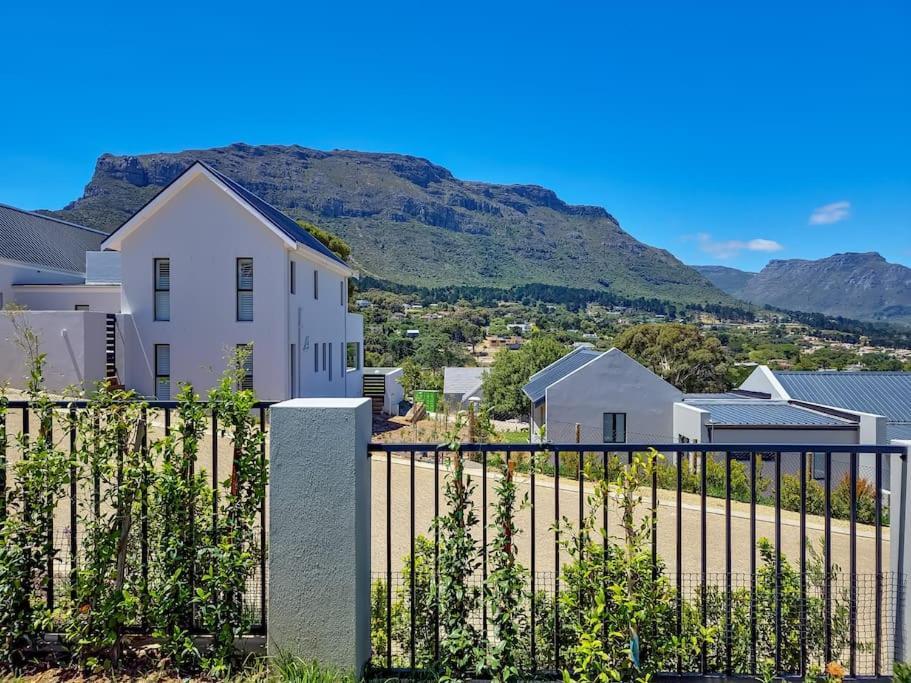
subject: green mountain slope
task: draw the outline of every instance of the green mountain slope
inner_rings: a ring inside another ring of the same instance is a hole
[[[443,285],[480,285],[498,287],[537,283],[609,290],[622,296],[658,298],[681,303],[733,303],[733,299],[666,251],[643,244],[621,229],[617,221],[601,207],[567,205],[548,189],[531,185],[499,185],[455,179],[449,171],[418,157],[345,151],[326,152],[295,146],[255,146],[236,144],[223,148],[134,156],[101,155],[83,196],[55,214],[70,220],[111,231],[197,158],[233,178],[294,218],[304,218],[340,235],[353,247],[353,260],[363,272],[394,282],[432,287]]]
[[[724,266],[712,265],[694,265],[693,268],[705,277],[718,288],[727,293],[738,298],[742,298],[742,292],[748,283],[757,273],[744,271],[734,268]]]

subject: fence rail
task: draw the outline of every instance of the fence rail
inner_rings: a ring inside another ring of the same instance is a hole
[[[680,677],[696,674],[757,675],[768,658],[776,676],[806,676],[812,666],[840,659],[852,679],[884,677],[890,672],[893,635],[904,578],[883,571],[884,526],[888,525],[883,462],[907,456],[904,447],[883,445],[729,444],[462,444],[455,451],[439,445],[374,443],[369,445],[375,476],[384,482],[385,521],[373,547],[382,546],[383,567],[374,567],[374,578],[384,590],[384,624],[374,625],[374,637],[382,636],[383,651],[374,650],[372,665],[380,673],[420,674],[423,662],[437,658],[441,636],[437,597],[428,615],[418,613],[421,586],[417,574],[418,517],[441,515],[440,493],[449,458],[456,452],[475,465],[465,473],[480,484],[480,570],[476,580],[482,587],[488,579],[490,484],[510,461],[516,462],[529,503],[522,536],[528,560],[528,657],[533,674],[554,676],[565,664],[566,638],[560,596],[567,558],[561,547],[561,518],[568,515],[582,521],[593,481],[629,465],[634,454],[652,449],[666,455],[667,464],[654,469],[643,497],[650,520],[652,576],[666,569],[675,596],[673,633],[680,638],[693,614],[702,627],[719,626],[719,643],[704,649],[696,661],[675,661],[662,674]],[[407,516],[407,557],[395,568],[393,537],[403,533],[393,524],[396,517]],[[440,538],[438,526],[432,525],[432,585],[439,583]],[[600,523],[608,545],[617,511],[604,501]],[[476,619],[484,643],[490,638],[487,603],[484,599]],[[768,555],[761,554],[759,528],[771,528]],[[847,505],[846,517],[833,525],[833,504]],[[846,465],[842,484],[833,477],[833,460]],[[797,510],[784,509],[782,497],[796,494]],[[822,537],[819,552],[809,539],[810,534]],[[824,466],[819,474],[809,461],[811,455]],[[552,555],[542,569],[541,554]]]
[[[54,609],[59,589],[73,591],[80,559],[81,534],[78,508],[87,501],[80,501],[75,467],[71,467],[68,495],[64,499],[66,510],[59,510],[49,522],[47,532],[49,541],[57,554],[49,561],[46,603],[49,610]],[[255,619],[250,635],[265,635],[267,626],[267,569],[266,560],[267,536],[267,503],[265,498],[259,512],[259,553],[257,574],[247,583],[245,600]],[[64,444],[71,457],[75,456],[80,445],[75,415],[90,405],[86,400],[60,400],[51,402],[54,412],[50,428],[56,442]],[[143,404],[146,427],[142,434],[141,451],[146,458],[152,457],[150,435],[170,436],[172,429],[172,417],[179,407],[178,401],[129,401]],[[200,472],[207,469],[211,474],[211,487],[216,490],[223,478],[219,463],[220,449],[226,447],[219,435],[216,415],[209,409],[208,423],[209,439],[207,458],[198,457],[190,477],[198,466]],[[148,586],[151,557],[149,518],[149,493],[147,485],[140,493],[140,511],[137,538],[140,556],[140,569],[143,586]],[[17,421],[22,436],[28,440],[32,427],[31,412],[35,407],[27,400],[7,400],[3,425],[9,434],[10,423]],[[0,466],[0,514],[5,514],[9,466],[15,459],[15,439],[9,437],[2,453],[3,460]],[[268,410],[273,402],[257,402],[252,406],[259,419],[259,429],[268,435]],[[217,495],[213,497],[210,519],[211,527],[215,530],[219,515]],[[201,634],[202,630],[197,623],[187,625],[192,633]],[[265,438],[261,444],[260,456],[264,461],[267,447]],[[146,624],[137,624],[133,630],[140,633],[148,630]],[[99,481],[96,474],[93,484],[97,496]],[[222,467],[230,466],[230,461],[222,461]],[[188,575],[189,582],[194,578],[191,571]]]

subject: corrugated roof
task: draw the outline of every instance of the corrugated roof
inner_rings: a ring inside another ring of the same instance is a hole
[[[888,422],[911,422],[911,372],[780,371],[773,373],[792,399],[886,416]]]
[[[686,403],[711,412],[711,423],[718,425],[747,426],[853,426],[853,422],[782,402],[760,399],[708,400],[693,400]]]
[[[581,347],[574,350],[532,376],[529,381],[523,388],[523,391],[535,404],[544,399],[547,387],[560,380],[579,368],[603,354],[590,348]]]
[[[892,439],[911,440],[911,423],[891,423],[886,426],[887,439],[892,440]]]
[[[108,236],[104,232],[6,205],[0,203],[0,257],[40,267],[80,274],[85,272],[85,255],[87,251],[98,250],[102,242]]]
[[[345,266],[350,267],[341,258],[299,225],[291,218],[233,180],[203,162],[198,162],[225,184],[233,191],[239,195],[267,220],[290,238],[320,253]]]
[[[723,392],[713,393],[687,393],[683,395],[683,400],[686,402],[696,401],[702,399],[728,399],[743,400],[753,398],[755,397],[735,392]]]
[[[456,394],[463,395],[469,392],[474,392],[479,386],[487,369],[480,367],[444,367],[444,386],[443,390],[444,394]]]

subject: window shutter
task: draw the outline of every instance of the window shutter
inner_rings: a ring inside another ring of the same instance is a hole
[[[170,290],[170,264],[169,259],[156,259],[156,289],[163,290]]]
[[[251,292],[240,291],[238,295],[237,305],[238,321],[253,321],[253,293]]]
[[[155,308],[156,320],[162,321],[166,321],[170,320],[170,291],[157,291],[155,294]]]
[[[169,345],[158,345],[156,351],[156,375],[171,375],[170,364],[170,349]]]
[[[237,260],[237,288],[240,290],[253,290],[253,259],[243,258]]]

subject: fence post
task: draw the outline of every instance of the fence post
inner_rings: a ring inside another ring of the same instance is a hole
[[[911,655],[911,602],[905,598],[905,577],[911,574],[911,461],[911,441],[892,440],[891,444],[905,447],[906,452],[899,458],[892,460],[890,467],[890,494],[889,507],[890,529],[890,562],[894,592],[895,626],[894,661],[907,661]]]
[[[298,656],[361,674],[370,654],[370,531],[371,480],[367,446],[371,436],[372,416],[370,399],[292,399],[271,407],[270,446],[269,563],[269,603],[268,646],[270,654]]]

